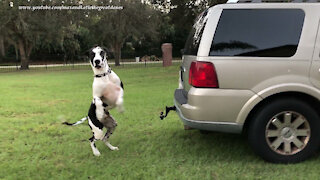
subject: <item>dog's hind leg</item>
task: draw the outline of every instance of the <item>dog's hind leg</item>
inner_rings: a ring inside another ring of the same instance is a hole
[[[111,145],[107,140],[105,143],[109,148],[110,149],[113,151],[115,150],[119,150],[119,148]]]
[[[92,131],[93,135],[90,139],[89,138],[91,148],[94,155],[96,156],[100,156],[100,153],[95,144],[95,140],[96,141],[100,139],[101,140],[103,136],[103,132],[102,129],[100,129],[93,124],[90,118],[89,119],[89,126]]]
[[[95,139],[93,135],[89,140],[90,141],[90,145],[92,149],[94,155],[96,156],[100,156],[100,153],[95,144],[96,139]]]
[[[108,140],[109,140],[109,137],[114,133],[112,132],[116,129],[114,128],[108,128],[106,133],[103,139],[103,141],[110,150],[119,150],[119,148],[111,145]]]

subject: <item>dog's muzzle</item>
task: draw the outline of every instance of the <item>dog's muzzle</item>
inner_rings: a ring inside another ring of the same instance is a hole
[[[99,69],[103,66],[100,65],[101,61],[100,60],[96,60],[94,61],[95,65],[94,67],[98,69]]]

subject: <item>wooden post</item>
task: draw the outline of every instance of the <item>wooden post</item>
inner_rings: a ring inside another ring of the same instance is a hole
[[[172,64],[172,44],[170,43],[163,43],[161,47],[162,51],[163,67],[171,66]]]

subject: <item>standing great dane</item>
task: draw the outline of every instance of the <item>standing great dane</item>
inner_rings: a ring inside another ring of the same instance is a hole
[[[106,50],[98,46],[97,46],[93,48],[92,48],[89,53],[90,61],[91,66],[94,73],[94,79],[92,87],[93,91],[93,97],[99,97],[107,106],[106,108],[109,110],[115,107],[117,108],[119,112],[123,112],[124,111],[123,104],[123,84],[117,74],[112,71],[107,62],[107,59]]]
[[[93,135],[90,139],[90,145],[95,156],[100,156],[100,151],[96,148],[95,141],[101,140],[112,150],[117,150],[120,148],[112,146],[109,142],[109,138],[113,133],[117,125],[117,123],[114,119],[110,114],[108,110],[116,107],[119,112],[123,112],[123,84],[117,74],[112,71],[107,62],[107,55],[106,50],[98,46],[96,46],[90,50],[89,54],[91,67],[94,73],[94,79],[92,87],[93,89],[93,101],[90,106],[88,116],[83,118],[77,122],[73,123],[64,122],[62,123],[71,126],[75,126],[80,124],[87,120],[92,131]],[[108,130],[104,135],[103,128],[104,127]]]

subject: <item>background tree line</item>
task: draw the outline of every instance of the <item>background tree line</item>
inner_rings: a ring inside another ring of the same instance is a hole
[[[86,58],[85,54],[87,50],[97,44],[107,47],[110,52],[110,56],[115,59],[116,65],[120,65],[121,58],[132,58],[136,56],[152,55],[161,56],[161,49],[160,47],[162,43],[169,42],[173,44],[173,56],[177,57],[181,56],[180,51],[183,47],[189,32],[197,15],[210,6],[220,3],[224,3],[226,0],[143,0],[42,0],[29,0],[25,1],[13,0],[0,0],[0,62],[4,63],[17,62],[21,63],[21,69],[28,69],[30,61],[45,62],[55,61],[56,62],[78,61]],[[102,6],[106,6],[111,5],[124,7],[120,10],[22,10],[17,7],[21,6],[76,6],[80,5],[85,6],[89,5]]]

